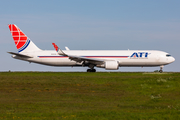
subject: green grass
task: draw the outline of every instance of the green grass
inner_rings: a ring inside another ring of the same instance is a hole
[[[0,72],[0,119],[13,119],[36,120],[45,120],[47,119],[51,120],[55,119],[90,120],[114,120],[119,119],[126,120],[130,119],[145,120],[163,120],[180,119],[180,73],[165,73],[161,74],[157,73],[125,73],[121,72],[109,73],[82,73],[78,72],[72,73],[44,72]]]

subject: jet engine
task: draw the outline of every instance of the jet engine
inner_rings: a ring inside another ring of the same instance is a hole
[[[105,64],[105,69],[108,70],[118,70],[119,69],[119,65],[118,61],[106,61]]]

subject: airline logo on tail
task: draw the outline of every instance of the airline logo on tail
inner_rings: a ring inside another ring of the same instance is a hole
[[[17,26],[13,24],[10,24],[8,25],[11,32],[13,38],[16,46],[18,50],[18,52],[22,52],[25,48],[26,49],[30,42],[30,40]]]

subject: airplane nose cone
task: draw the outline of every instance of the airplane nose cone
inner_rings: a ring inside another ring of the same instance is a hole
[[[172,62],[176,61],[175,60],[174,56],[173,58],[172,56]]]
[[[171,63],[175,61],[175,58],[174,57],[170,57],[169,59],[169,63]]]

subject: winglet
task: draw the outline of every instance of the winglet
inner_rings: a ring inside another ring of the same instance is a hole
[[[63,52],[55,43],[52,43],[52,45],[53,45],[55,49],[58,53],[60,55],[69,56]]]
[[[54,43],[52,43],[52,44],[57,52],[58,52],[58,48],[59,49],[57,45]]]
[[[71,50],[66,46],[65,49],[67,50]]]

